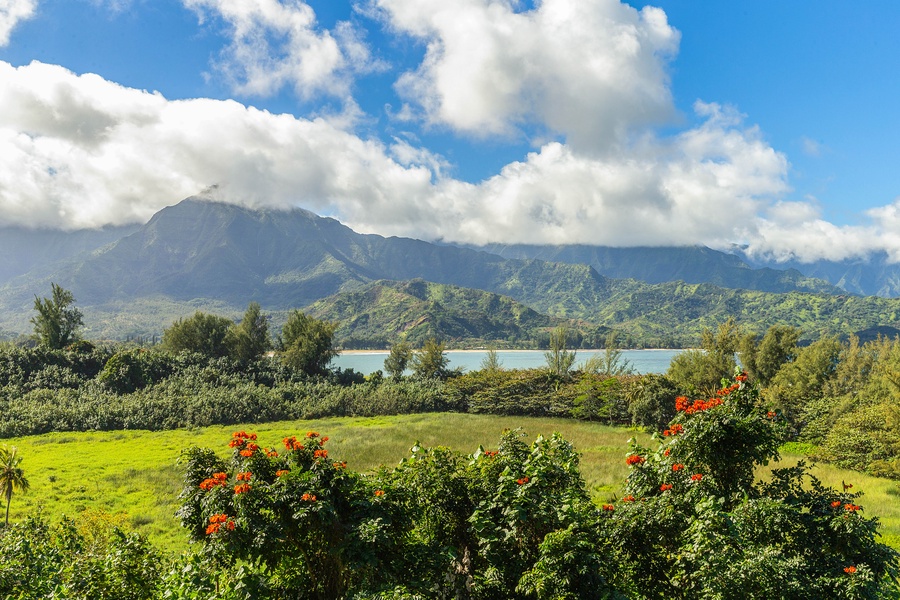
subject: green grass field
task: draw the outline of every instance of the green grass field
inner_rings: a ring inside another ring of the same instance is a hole
[[[558,431],[582,453],[582,472],[589,488],[598,500],[606,500],[618,493],[629,468],[624,463],[628,439],[635,436],[644,444],[650,444],[650,436],[637,431],[571,420],[442,413],[370,418],[340,418],[157,432],[138,431],[59,433],[5,440],[2,444],[18,447],[31,488],[28,493],[14,495],[10,519],[14,522],[40,507],[48,517],[75,516],[87,510],[123,515],[134,529],[148,536],[156,545],[176,551],[187,547],[187,540],[174,515],[178,505],[182,471],[178,461],[181,450],[191,446],[214,448],[226,456],[230,451],[227,445],[233,431],[241,429],[258,433],[260,445],[279,448],[283,437],[314,430],[330,437],[329,456],[348,462],[348,467],[365,473],[382,465],[395,465],[416,441],[427,446],[443,445],[468,454],[480,446],[495,448],[503,429],[521,427],[530,442],[539,434],[548,435]],[[813,472],[827,484],[840,488],[842,480],[854,484],[854,491],[866,492],[860,503],[866,508],[866,514],[881,517],[885,542],[900,550],[900,483],[820,465]],[[801,456],[785,455],[784,462],[795,463]]]

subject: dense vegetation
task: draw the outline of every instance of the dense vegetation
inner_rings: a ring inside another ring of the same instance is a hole
[[[787,422],[761,409],[754,389],[742,375],[712,400],[678,401],[678,413],[652,450],[635,446],[622,460],[631,466],[623,497],[607,504],[595,505],[586,491],[572,444],[555,435],[526,444],[516,430],[503,435],[496,449],[479,448],[471,455],[417,445],[399,466],[364,475],[351,470],[330,449],[327,436],[314,432],[267,441],[241,430],[232,434],[230,459],[208,449],[188,449],[180,518],[197,545],[193,551],[176,557],[147,546],[141,538],[123,532],[116,523],[94,517],[51,524],[39,514],[0,533],[0,590],[6,597],[35,598],[52,595],[76,598],[569,598],[896,598],[897,553],[876,541],[877,521],[865,515],[853,491],[830,489],[819,484],[803,466],[776,470],[764,481],[755,480],[755,466],[776,457]]]

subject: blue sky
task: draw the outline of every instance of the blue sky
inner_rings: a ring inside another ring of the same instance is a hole
[[[852,4],[835,1],[749,2],[550,0],[535,3],[494,0],[293,0],[0,0],[0,224],[73,229],[147,220],[155,211],[204,190],[217,199],[252,206],[301,207],[338,218],[360,231],[463,242],[589,243],[615,246],[702,244],[722,249],[739,243],[762,255],[805,259],[858,257],[883,250],[900,260],[900,185],[896,172],[898,73],[900,4],[886,0]]]

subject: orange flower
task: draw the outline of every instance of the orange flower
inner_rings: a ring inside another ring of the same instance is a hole
[[[834,501],[830,504],[832,508],[836,508],[840,506],[842,502],[838,501]]]
[[[645,463],[646,459],[642,456],[635,454],[631,454],[626,459],[626,464],[630,466],[639,465]]]
[[[225,486],[227,479],[227,474],[223,472],[217,472],[219,473],[214,473],[212,477],[206,479],[198,485],[200,488],[208,491],[218,486]]]
[[[301,496],[301,500],[307,502],[315,502],[316,500],[316,496],[312,494],[306,493],[305,493]]]
[[[744,382],[748,380],[748,376],[746,372],[742,372],[742,373],[734,377],[737,382]]]
[[[846,511],[851,512],[855,512],[861,509],[861,506],[848,503],[844,505],[845,512]]]
[[[240,455],[244,457],[252,457],[254,453],[254,451],[250,449],[245,449],[240,451]]]
[[[662,484],[660,487],[660,491],[664,492],[672,489],[673,486],[670,484]]]
[[[328,452],[327,450],[323,449],[317,449],[319,450],[315,450],[313,455],[315,459],[322,458],[327,458]]]
[[[699,473],[695,474],[694,474],[691,476],[691,480],[697,482],[695,481],[700,481],[703,477],[703,475]]]
[[[380,497],[384,495],[384,491],[379,489],[380,490],[375,490],[374,494],[376,497]]]
[[[668,429],[664,430],[664,436],[673,436],[677,435],[683,431],[683,426],[680,424],[674,424]]]
[[[519,485],[523,485],[528,483],[530,481],[529,477],[526,476],[517,480],[517,484]]]
[[[670,449],[667,448],[663,453],[665,457],[668,457],[670,454]]]
[[[339,462],[334,462],[333,464],[334,468],[339,469],[345,469],[347,465],[346,461],[343,461]]]
[[[602,505],[602,510],[606,511],[611,512],[615,510],[614,506],[610,504],[606,504]]]
[[[626,495],[621,499],[623,503],[624,502],[633,502],[635,501],[635,497],[632,495]]]
[[[217,523],[212,524],[208,525],[205,531],[206,535],[210,535],[219,531],[220,525]]]
[[[236,485],[234,488],[234,493],[236,494],[240,494],[248,492],[251,490],[251,486],[247,483],[243,483],[243,484]]]
[[[239,481],[248,481],[252,478],[252,473],[248,471],[249,472],[241,472],[236,475],[236,479]]]
[[[500,451],[493,451],[487,450],[485,451],[484,451],[483,455],[488,458],[493,458],[497,456],[499,452]]]
[[[280,477],[290,472],[286,469],[283,469],[281,470],[276,471],[276,477]]]
[[[769,419],[773,419],[776,417],[776,413],[772,411],[767,411],[766,416]]]
[[[319,433],[312,431],[308,432],[307,431],[306,438],[315,438],[319,437]]]
[[[855,566],[852,565],[844,568],[844,572],[851,575],[857,572],[857,570]]]
[[[681,470],[684,469],[684,465],[679,463],[677,463],[672,465],[672,469],[674,473]]]

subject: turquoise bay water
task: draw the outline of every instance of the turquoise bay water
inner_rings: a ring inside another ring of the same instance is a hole
[[[673,357],[683,350],[622,350],[622,357],[629,362],[635,373],[662,373],[667,370]],[[363,352],[343,353],[331,362],[331,367],[350,368],[367,375],[377,370],[382,370],[389,351],[378,351],[376,352]],[[543,351],[517,350],[515,351],[496,351],[503,368],[513,369],[539,368],[547,365]],[[450,361],[449,368],[461,367],[466,371],[478,370],[487,353],[486,351],[448,351],[447,355]],[[605,350],[577,350],[575,363],[576,367],[595,354],[602,354]]]

